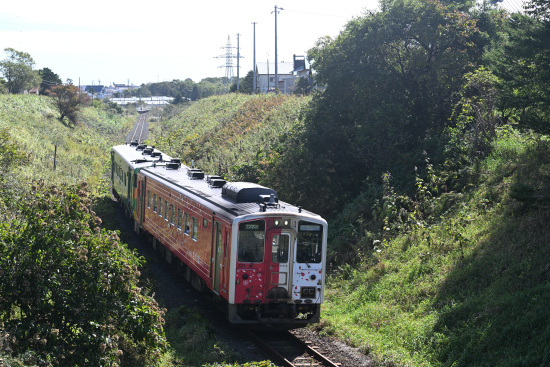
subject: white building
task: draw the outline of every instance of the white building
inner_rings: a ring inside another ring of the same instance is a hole
[[[298,78],[303,77],[309,78],[309,69],[306,69],[305,58],[302,56],[293,55],[293,62],[287,62],[281,61],[278,65],[278,91],[284,94],[289,94],[293,92]],[[268,62],[259,62],[256,64],[257,84],[258,93],[262,93],[275,92],[277,88],[275,84],[275,63],[267,61]]]

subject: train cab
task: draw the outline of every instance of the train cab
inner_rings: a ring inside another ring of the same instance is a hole
[[[238,245],[232,248],[233,252],[231,259],[235,260],[231,265],[235,270],[230,273],[235,277],[230,282],[230,321],[236,324],[268,324],[273,327],[290,328],[301,327],[305,324],[319,321],[320,313],[320,305],[323,301],[323,297],[326,251],[327,224],[322,218],[292,206],[266,206],[266,210],[260,214],[250,215],[235,219],[233,229],[234,242]]]

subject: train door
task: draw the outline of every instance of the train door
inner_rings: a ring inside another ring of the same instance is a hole
[[[142,226],[144,221],[145,214],[146,200],[146,177],[144,177],[143,180],[138,181],[138,201],[137,205],[138,211],[137,209],[138,222],[140,226]]]
[[[290,254],[293,235],[289,232],[282,232],[279,230],[268,232],[266,240],[266,268],[268,273],[266,278],[267,286],[267,298],[276,299],[289,299],[291,293],[289,288],[291,269]]]
[[[129,215],[133,215],[133,207],[132,207],[134,196],[134,190],[133,186],[131,182],[132,174],[132,170],[129,166],[128,168],[128,172],[126,174],[125,183],[127,190],[127,201],[126,205],[129,211]]]
[[[222,224],[214,220],[214,225],[213,232],[214,230],[213,243],[214,256],[213,271],[213,291],[219,294],[220,289],[220,277],[222,270],[222,260],[223,256],[222,247]]]

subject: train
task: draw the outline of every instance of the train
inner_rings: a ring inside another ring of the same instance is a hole
[[[133,222],[135,232],[147,236],[155,248],[159,249],[169,264],[175,265],[193,287],[211,294],[213,299],[224,311],[229,322],[238,326],[283,330],[295,329],[320,321],[320,311],[324,296],[327,248],[327,222],[320,216],[303,208],[279,200],[276,190],[255,183],[227,181],[219,175],[210,175],[197,168],[191,167],[151,146],[134,142],[115,146],[111,150],[111,175],[112,193]]]

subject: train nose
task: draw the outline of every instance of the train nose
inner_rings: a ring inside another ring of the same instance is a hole
[[[281,287],[273,287],[269,292],[266,298],[269,299],[280,299],[278,300],[285,299],[290,299],[290,296],[288,292],[285,288]]]

